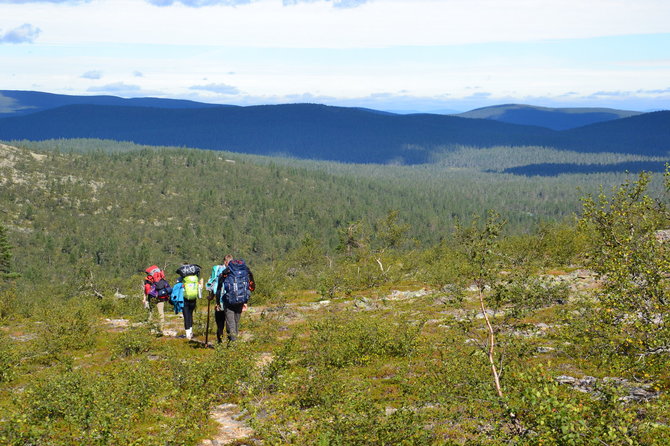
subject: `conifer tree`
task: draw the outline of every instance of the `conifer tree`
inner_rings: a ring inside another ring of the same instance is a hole
[[[11,249],[7,235],[7,231],[5,227],[0,223],[0,277],[5,277],[9,275],[11,271],[12,256]]]

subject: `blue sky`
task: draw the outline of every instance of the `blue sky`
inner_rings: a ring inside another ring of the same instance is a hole
[[[608,107],[637,110],[670,109],[670,0],[50,0],[0,0],[0,90],[33,90],[76,95],[108,94],[126,97],[152,96],[241,105],[296,102],[310,102],[398,111],[458,111],[504,103],[522,103],[552,107]]]

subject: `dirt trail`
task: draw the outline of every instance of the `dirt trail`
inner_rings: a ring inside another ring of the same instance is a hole
[[[210,417],[216,421],[220,426],[218,432],[214,437],[202,441],[199,446],[222,446],[234,442],[238,442],[253,435],[253,430],[241,419],[242,415],[238,406],[234,404],[223,404],[214,408],[210,413]]]

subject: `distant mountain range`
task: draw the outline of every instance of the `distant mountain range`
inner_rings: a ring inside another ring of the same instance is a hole
[[[550,108],[516,104],[506,104],[481,108],[458,114],[456,116],[479,119],[490,119],[513,124],[541,126],[555,130],[564,130],[588,125],[600,122],[629,117],[641,114],[641,112],[603,108]]]
[[[207,104],[189,101],[150,98],[124,99],[111,96],[68,96],[34,92],[0,91],[0,117],[0,140],[39,140],[61,138],[102,138],[151,145],[181,146],[267,155],[280,155],[301,158],[363,163],[425,163],[434,160],[436,152],[462,146],[484,147],[499,146],[541,146],[586,152],[616,152],[666,156],[670,147],[670,112],[645,113],[623,118],[609,119],[614,112],[636,114],[622,111],[571,113],[526,106],[513,110],[525,110],[529,119],[539,113],[548,119],[553,116],[558,121],[568,115],[588,116],[592,121],[599,112],[600,122],[559,132],[543,126],[507,122],[492,117],[507,114],[510,108],[496,116],[491,108],[472,111],[489,117],[482,119],[448,115],[428,114],[401,115],[360,108],[335,107],[313,104],[292,104],[243,107]]]
[[[149,107],[175,109],[208,108],[233,107],[229,105],[223,105],[211,104],[186,100],[155,98],[133,98],[129,99],[106,95],[86,96],[64,95],[33,91],[0,90],[0,118],[24,115],[69,105],[84,104],[88,105],[121,106]]]

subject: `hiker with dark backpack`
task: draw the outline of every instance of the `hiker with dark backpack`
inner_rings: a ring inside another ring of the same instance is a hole
[[[149,311],[149,320],[153,320],[153,307],[155,307],[158,313],[160,331],[163,332],[165,320],[164,309],[165,302],[167,302],[172,291],[169,283],[166,279],[164,273],[157,265],[153,265],[145,269],[147,275],[144,280],[144,293],[143,304]]]
[[[193,314],[195,310],[198,298],[201,298],[202,286],[202,282],[199,276],[201,268],[199,265],[184,263],[175,272],[180,276],[183,292],[183,307],[184,325],[186,336],[189,340],[193,338]]]
[[[215,299],[218,288],[218,280],[220,275],[226,267],[225,265],[226,261],[232,260],[232,255],[227,255],[224,259],[224,263],[219,265],[214,265],[209,279],[206,284],[206,288],[208,291],[208,300],[210,301]],[[219,304],[217,299],[215,306],[215,312],[214,312],[217,329],[216,331],[217,341],[218,345],[222,342],[222,338],[225,322],[225,317],[223,309]],[[208,309],[209,307],[209,301],[208,303]]]
[[[219,277],[216,292],[216,296],[218,305],[223,311],[223,325],[225,325],[229,344],[237,339],[239,331],[239,323],[242,313],[247,307],[251,292],[255,290],[255,284],[253,275],[244,260],[234,259],[228,254],[224,260],[224,268]]]

